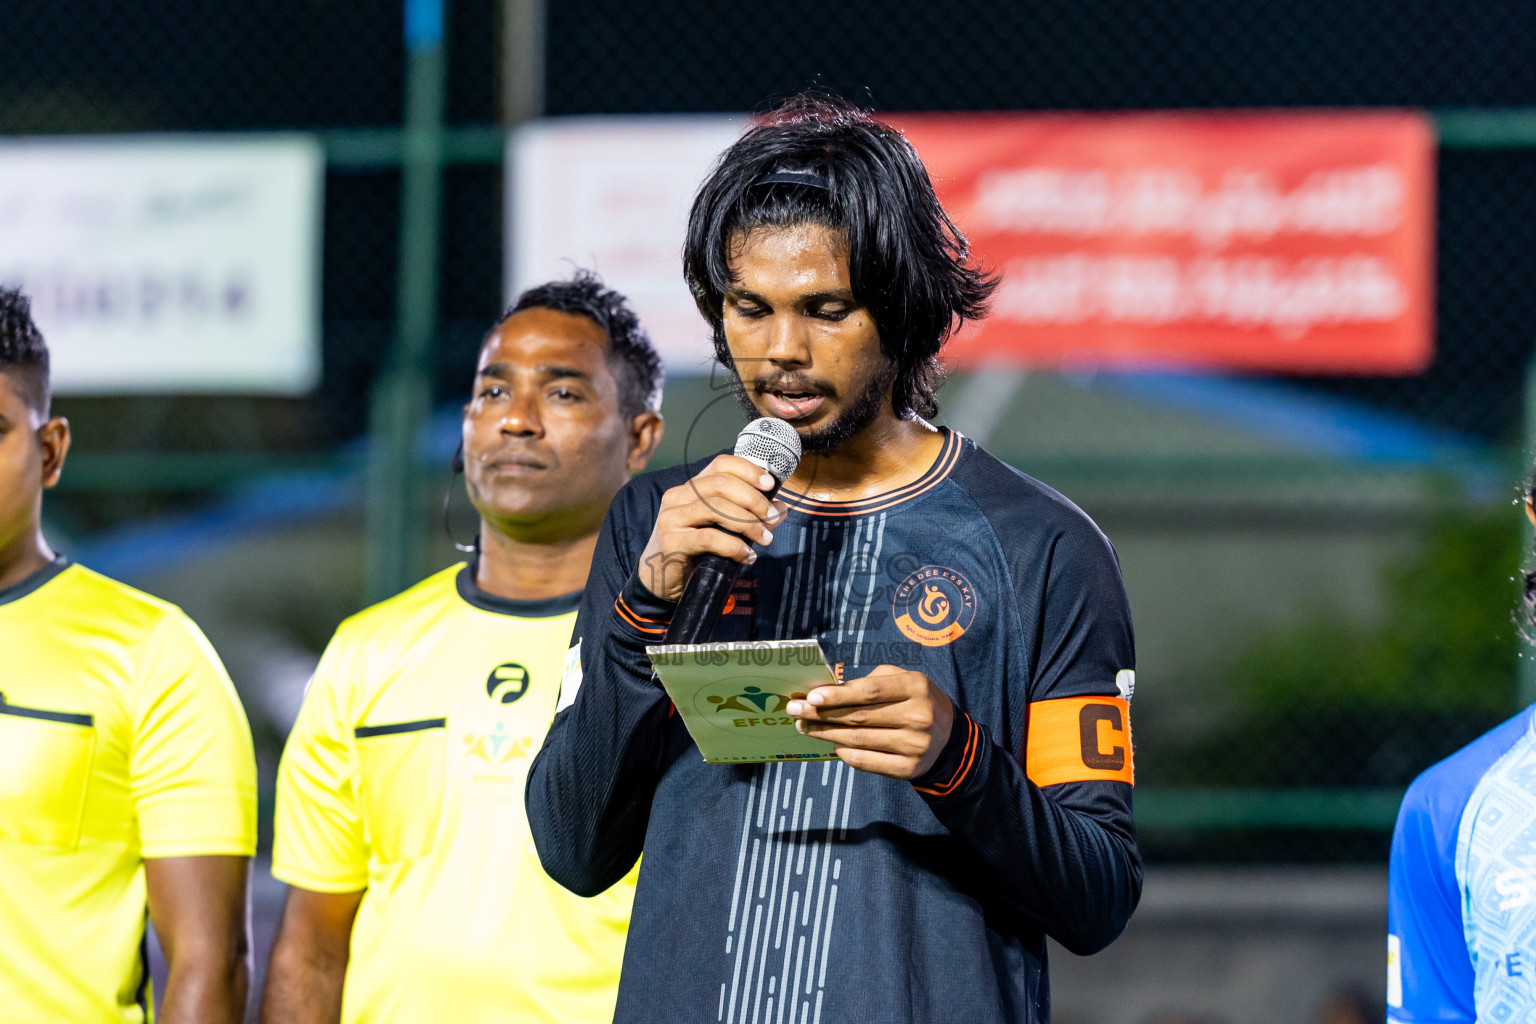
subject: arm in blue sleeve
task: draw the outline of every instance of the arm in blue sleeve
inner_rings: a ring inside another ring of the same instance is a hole
[[[1405,1024],[1475,1021],[1474,974],[1463,929],[1460,887],[1455,876],[1454,858],[1463,800],[1435,785],[1436,775],[1426,774],[1418,779],[1405,795],[1393,834],[1390,857],[1388,940],[1388,1019]]]

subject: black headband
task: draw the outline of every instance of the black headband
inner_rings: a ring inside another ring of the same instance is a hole
[[[770,184],[788,184],[801,185],[820,189],[830,192],[832,191],[830,184],[824,176],[811,171],[782,171],[766,174],[753,183],[753,187]]]

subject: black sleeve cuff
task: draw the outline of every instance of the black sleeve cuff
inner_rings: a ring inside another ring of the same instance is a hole
[[[676,606],[675,602],[667,601],[653,594],[635,576],[631,576],[619,593],[614,606],[615,616],[622,636],[641,644],[662,644]]]
[[[981,762],[985,759],[987,741],[984,732],[968,714],[956,707],[950,735],[936,762],[926,773],[910,780],[915,789],[931,800],[953,797],[963,792],[967,783],[982,776]]]

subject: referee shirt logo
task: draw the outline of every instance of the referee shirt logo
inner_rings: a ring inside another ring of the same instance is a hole
[[[504,663],[495,667],[488,676],[486,683],[487,694],[493,701],[503,704],[512,704],[527,693],[530,683],[530,674],[528,669],[520,663]]]

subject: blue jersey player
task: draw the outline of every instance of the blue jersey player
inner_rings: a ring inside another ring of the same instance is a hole
[[[1528,708],[1417,777],[1403,799],[1391,846],[1388,954],[1388,1020],[1401,1024],[1472,1021],[1511,1022],[1536,1019],[1536,708]],[[1526,608],[1536,608],[1536,574],[1526,575]],[[1526,513],[1536,525],[1530,493],[1525,501]]]

